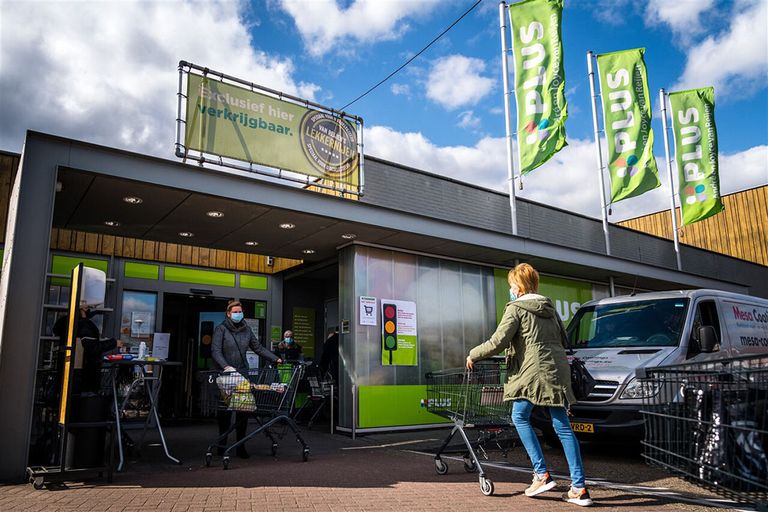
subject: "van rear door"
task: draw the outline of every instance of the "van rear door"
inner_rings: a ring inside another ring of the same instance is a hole
[[[731,356],[759,355],[768,353],[768,304],[758,299],[754,301],[722,298],[720,304],[722,323],[730,342]]]

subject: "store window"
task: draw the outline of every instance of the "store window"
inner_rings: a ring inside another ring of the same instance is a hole
[[[120,334],[120,338],[128,347],[134,351],[138,349],[139,344],[143,341],[149,345],[155,330],[155,325],[157,302],[157,294],[153,293],[132,291],[124,291],[123,295]]]

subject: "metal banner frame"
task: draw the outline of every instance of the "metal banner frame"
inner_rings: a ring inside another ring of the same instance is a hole
[[[310,101],[293,96],[204,67],[181,60],[178,66],[177,116],[176,123],[175,155],[185,161],[189,159],[196,161],[202,166],[206,163],[210,163],[227,168],[256,174],[280,180],[301,184],[308,188],[315,187],[336,192],[343,195],[364,196],[364,166],[363,119]],[[276,167],[263,162],[256,162],[190,148],[185,145],[188,121],[185,117],[187,110],[187,86],[191,74],[215,80],[223,84],[266,96],[272,99],[307,109],[312,109],[350,123],[355,127],[357,139],[357,151],[359,178],[357,187],[351,187],[330,177],[309,175],[297,170]]]

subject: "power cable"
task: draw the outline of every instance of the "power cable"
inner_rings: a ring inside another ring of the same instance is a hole
[[[449,26],[444,30],[428,44],[412,57],[385,78],[383,79],[356,98],[339,109],[339,110],[343,111],[348,107],[361,99],[377,88],[392,77],[418,57],[429,48],[451,29],[460,21],[480,4],[483,0],[477,0],[473,5]]]

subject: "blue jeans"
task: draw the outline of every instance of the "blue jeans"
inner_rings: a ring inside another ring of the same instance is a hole
[[[572,487],[585,488],[585,480],[579,444],[571,428],[565,408],[561,407],[548,407],[554,429],[562,444],[570,470],[571,483]],[[530,418],[534,405],[530,402],[522,399],[513,401],[512,414],[512,419],[521,440],[532,462],[535,473],[541,475],[547,471],[541,446],[530,423]]]

